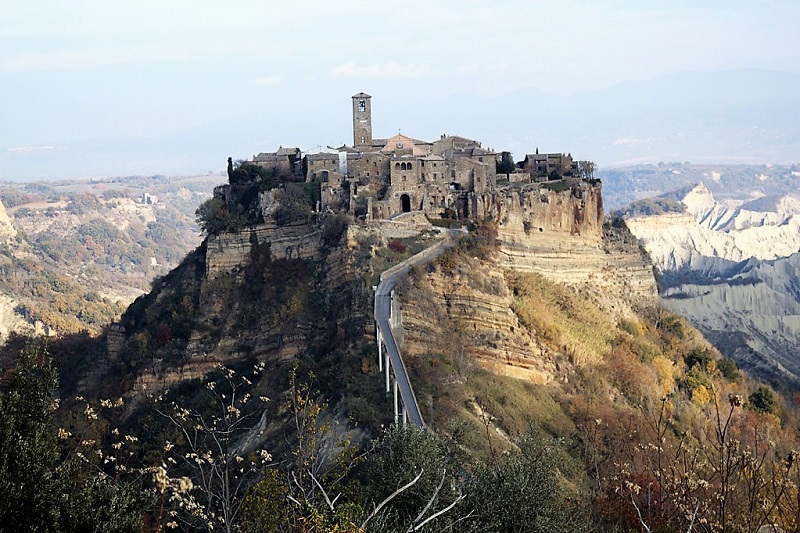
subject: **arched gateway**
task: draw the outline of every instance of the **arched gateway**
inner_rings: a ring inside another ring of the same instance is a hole
[[[402,194],[400,200],[401,198],[401,209],[403,213],[407,213],[411,211],[411,203],[410,198],[408,194]]]

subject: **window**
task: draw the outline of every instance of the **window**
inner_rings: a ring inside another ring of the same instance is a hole
[[[396,146],[396,148],[401,149],[403,148],[403,143],[397,143]]]
[[[361,138],[361,143],[364,144],[365,142],[365,136],[362,135]]]
[[[363,100],[359,100],[358,104],[358,108],[360,112],[365,112],[366,107],[365,100],[361,99]]]

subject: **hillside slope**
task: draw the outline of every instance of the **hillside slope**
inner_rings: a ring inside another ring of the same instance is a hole
[[[7,209],[0,207],[0,292],[3,296],[1,305],[0,336],[13,331],[34,331],[50,335],[75,333],[84,330],[96,334],[121,314],[126,306],[149,288],[153,279],[168,272],[201,240],[194,215],[197,203],[210,196],[212,187],[221,180],[216,175],[190,178],[121,178],[101,180],[80,180],[27,184],[3,184],[0,188],[0,198]]]

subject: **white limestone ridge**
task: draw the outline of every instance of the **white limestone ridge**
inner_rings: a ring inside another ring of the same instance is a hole
[[[685,283],[668,288],[662,292],[663,303],[673,311],[687,318],[696,325],[721,349],[736,358],[738,364],[746,367],[761,377],[778,380],[794,387],[800,385],[800,361],[796,354],[800,352],[800,259],[800,254],[768,261],[749,260],[738,266],[736,273],[724,279],[712,280],[699,280],[695,283]]]
[[[728,203],[718,202],[702,183],[683,196],[686,213],[640,217],[626,221],[631,231],[644,245],[662,275],[662,300],[667,307],[689,319],[720,349],[756,375],[793,387],[800,385],[800,312],[800,197],[789,195],[777,198],[763,197]]]
[[[0,243],[6,243],[14,239],[17,233],[11,222],[3,205],[0,201]]]
[[[764,260],[786,257],[800,250],[800,198],[788,195],[768,203],[762,199],[746,203],[740,202],[721,203],[715,200],[711,192],[701,183],[688,192],[681,200],[686,206],[686,214],[673,213],[653,216],[632,218],[626,221],[631,231],[643,244],[660,270],[703,269],[709,258],[718,258],[736,262],[743,261],[751,257]]]

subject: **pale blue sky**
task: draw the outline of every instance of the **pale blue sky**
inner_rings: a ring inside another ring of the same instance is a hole
[[[719,71],[754,68],[800,74],[800,3],[795,0],[660,1],[632,0],[487,1],[467,0],[384,2],[337,1],[331,2],[197,1],[154,0],[122,1],[1,0],[0,19],[0,180],[36,176],[20,154],[43,153],[56,164],[63,155],[63,176],[124,173],[189,172],[221,169],[227,154],[246,156],[287,143],[306,147],[350,141],[349,96],[363,90],[375,96],[376,115],[383,106],[385,123],[376,116],[376,134],[390,135],[399,128],[414,134],[414,109],[386,111],[395,102],[421,102],[448,97],[495,99],[525,89],[565,96],[685,71]],[[101,141],[117,142],[121,139],[134,144],[157,138],[165,154],[109,156],[103,168]],[[253,132],[231,144],[220,141],[219,154],[194,155],[191,139],[200,132],[237,131]],[[92,144],[83,167],[78,152]],[[189,145],[174,151],[170,143]],[[55,177],[57,169],[40,172]]]

